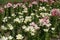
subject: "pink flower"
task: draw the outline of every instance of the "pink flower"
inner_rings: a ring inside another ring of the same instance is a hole
[[[21,3],[15,3],[13,6],[13,8],[15,8],[19,6],[19,7],[23,4]]]
[[[34,1],[31,3],[37,5],[37,1]]]
[[[29,7],[32,7],[32,4],[29,4]]]
[[[44,2],[48,2],[48,0],[44,0]]]
[[[12,5],[11,3],[10,3],[9,3],[6,5],[8,8],[13,6]]]
[[[42,2],[54,3],[54,0],[39,0]]]
[[[2,8],[0,8],[0,13],[4,12],[4,9]]]
[[[41,28],[37,26],[37,23],[36,25],[33,21],[31,24],[30,22],[30,26],[33,26],[36,30]]]
[[[54,0],[49,0],[50,3],[54,3]]]
[[[33,22],[29,24],[32,26],[34,26],[37,25]]]
[[[48,17],[44,17],[46,18],[39,19],[40,24],[45,25],[49,24],[50,21],[49,21]]]
[[[60,16],[60,9],[52,9],[51,12],[52,16]]]
[[[34,28],[37,30],[41,28],[40,27],[39,28],[36,24]]]
[[[48,2],[48,0],[39,0],[42,2]]]

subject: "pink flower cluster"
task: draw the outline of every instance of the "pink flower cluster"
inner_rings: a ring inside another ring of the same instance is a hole
[[[60,9],[52,9],[51,12],[52,16],[60,16]]]
[[[31,25],[29,26],[33,26],[35,29],[39,29],[39,27],[37,26],[38,25],[33,22],[29,24]]]
[[[22,5],[22,3],[18,3],[14,4],[10,3],[8,3],[3,7],[5,8],[7,8],[11,7],[15,8]]]
[[[42,25],[40,26],[44,25],[42,26],[46,25],[47,27],[51,26],[50,21],[48,17],[43,17],[45,18],[39,19],[39,23]]]
[[[53,3],[55,1],[53,0],[39,0],[42,2],[48,2]]]

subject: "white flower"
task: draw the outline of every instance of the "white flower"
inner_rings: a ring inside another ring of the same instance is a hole
[[[25,25],[21,27],[27,32],[32,31],[30,32],[35,32],[35,28],[34,30],[33,26],[28,26],[27,28]]]
[[[25,10],[21,12],[26,13],[29,11]]]
[[[28,8],[23,8],[25,9],[21,12],[26,13],[28,12]]]
[[[36,35],[34,34],[36,33],[31,33],[32,36]]]
[[[31,31],[30,30],[29,27],[25,28],[26,33],[27,32]]]
[[[33,26],[28,26],[31,32],[35,32],[35,30]]]
[[[55,30],[55,28],[51,28],[51,30]]]
[[[21,12],[26,13],[29,11],[25,10]]]
[[[33,13],[31,13],[31,16],[36,15]]]
[[[14,3],[13,8],[19,7],[15,4]]]
[[[17,18],[13,20],[15,21],[13,22],[17,22],[20,23],[20,19],[18,18]]]
[[[41,8],[44,9],[46,12],[46,8],[44,7]]]
[[[37,30],[41,28],[37,26],[33,27]]]
[[[40,7],[39,10],[43,10],[46,11],[46,8],[44,7]]]
[[[4,36],[0,38],[2,39],[0,40],[8,40],[8,38]]]
[[[10,39],[10,40],[14,38],[11,36],[9,36],[8,39]]]
[[[5,6],[4,4],[4,8],[7,8],[6,4]]]
[[[45,25],[48,27],[52,26],[51,25],[50,23]]]
[[[20,12],[18,14],[22,15],[24,14]]]
[[[7,17],[4,17],[3,20],[3,22],[7,22]]]
[[[11,24],[7,24],[7,25],[11,31],[13,28],[13,26]]]
[[[12,17],[7,17],[10,19]]]
[[[21,34],[17,34],[19,35],[16,35],[16,39],[23,39],[23,36]]]
[[[21,17],[20,22],[23,22],[24,20],[24,18],[22,18]]]
[[[30,29],[31,32],[35,32],[35,29],[33,28]]]
[[[19,16],[19,18],[23,18],[23,16]]]
[[[24,10],[28,10],[28,8],[24,8]]]
[[[31,16],[26,16],[24,22],[24,23],[31,22],[32,21]]]
[[[22,8],[26,8],[25,3],[24,5],[23,3]]]
[[[41,17],[37,15],[36,15],[37,18]]]
[[[3,25],[2,24],[1,29],[6,30],[8,29]]]
[[[48,32],[50,30],[48,29],[44,29],[43,28],[44,32]]]
[[[47,13],[40,13],[40,14],[42,17],[51,16],[51,14]]]
[[[26,26],[24,25],[23,24],[22,29],[26,29]]]
[[[11,15],[11,16],[15,17],[16,16],[13,12]]]

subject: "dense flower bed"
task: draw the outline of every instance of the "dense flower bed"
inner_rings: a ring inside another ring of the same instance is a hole
[[[50,1],[46,0],[34,1],[30,2],[26,2],[26,0],[24,2],[26,3],[14,3],[16,4],[8,3],[6,4],[2,7],[0,7],[0,40],[50,40],[51,37],[58,37],[59,32],[60,30],[60,26],[59,28],[60,24],[60,9],[57,7],[55,7],[55,1],[53,0],[48,0]]]

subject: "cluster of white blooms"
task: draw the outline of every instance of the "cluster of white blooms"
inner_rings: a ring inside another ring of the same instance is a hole
[[[17,18],[13,20],[15,21],[13,22],[17,22],[20,23],[20,19],[18,18]]]
[[[17,14],[24,15],[22,14],[24,13],[20,12]]]
[[[35,35],[36,30],[40,29],[40,27],[39,27],[33,22],[29,24],[31,25],[29,26],[27,26],[23,25],[22,28],[27,32],[31,33],[31,35]]]
[[[45,10],[44,11],[48,10],[44,7],[45,6],[41,7],[40,6],[39,11]]]
[[[24,21],[24,18],[20,18],[23,16],[19,16],[19,18],[15,18],[14,21],[14,22],[21,23]]]
[[[32,13],[31,12],[31,16],[34,16],[36,14]]]
[[[5,22],[7,22],[7,17],[4,17],[2,21]]]
[[[13,31],[13,27],[12,24],[7,24],[7,25],[11,31],[12,29]]]
[[[14,38],[11,36],[9,36],[8,39],[11,40]]]
[[[13,26],[11,24],[7,24],[7,26],[4,25],[1,25],[1,29],[3,29],[3,30],[7,30],[8,28],[9,30],[13,30]],[[7,26],[8,26],[8,27]]]
[[[36,30],[35,30],[33,26],[28,26],[28,27],[24,25],[24,26],[21,27],[25,30],[24,31],[31,33],[31,35],[35,35]]]
[[[3,36],[0,38],[0,40],[12,40],[14,38],[11,36],[7,36],[9,37]]]
[[[21,12],[25,13],[29,12],[28,11],[27,7],[26,9],[25,7],[23,11]]]
[[[31,22],[32,21],[32,17],[30,16],[26,16],[24,22],[24,23]]]
[[[54,31],[56,29],[54,27],[50,29]]]
[[[13,17],[17,16],[13,13],[10,15]]]
[[[9,18],[10,19],[12,17],[6,17],[8,16],[4,17],[2,21],[5,22],[7,22]]]
[[[42,17],[51,16],[51,14],[47,13],[40,13],[40,14]]]
[[[21,34],[17,34],[19,35],[16,35],[16,39],[21,40],[24,38]]]
[[[6,30],[8,30],[6,29],[8,28],[3,25],[1,25],[1,29]]]
[[[48,32],[50,30],[48,29],[44,29],[43,28],[44,32]]]

